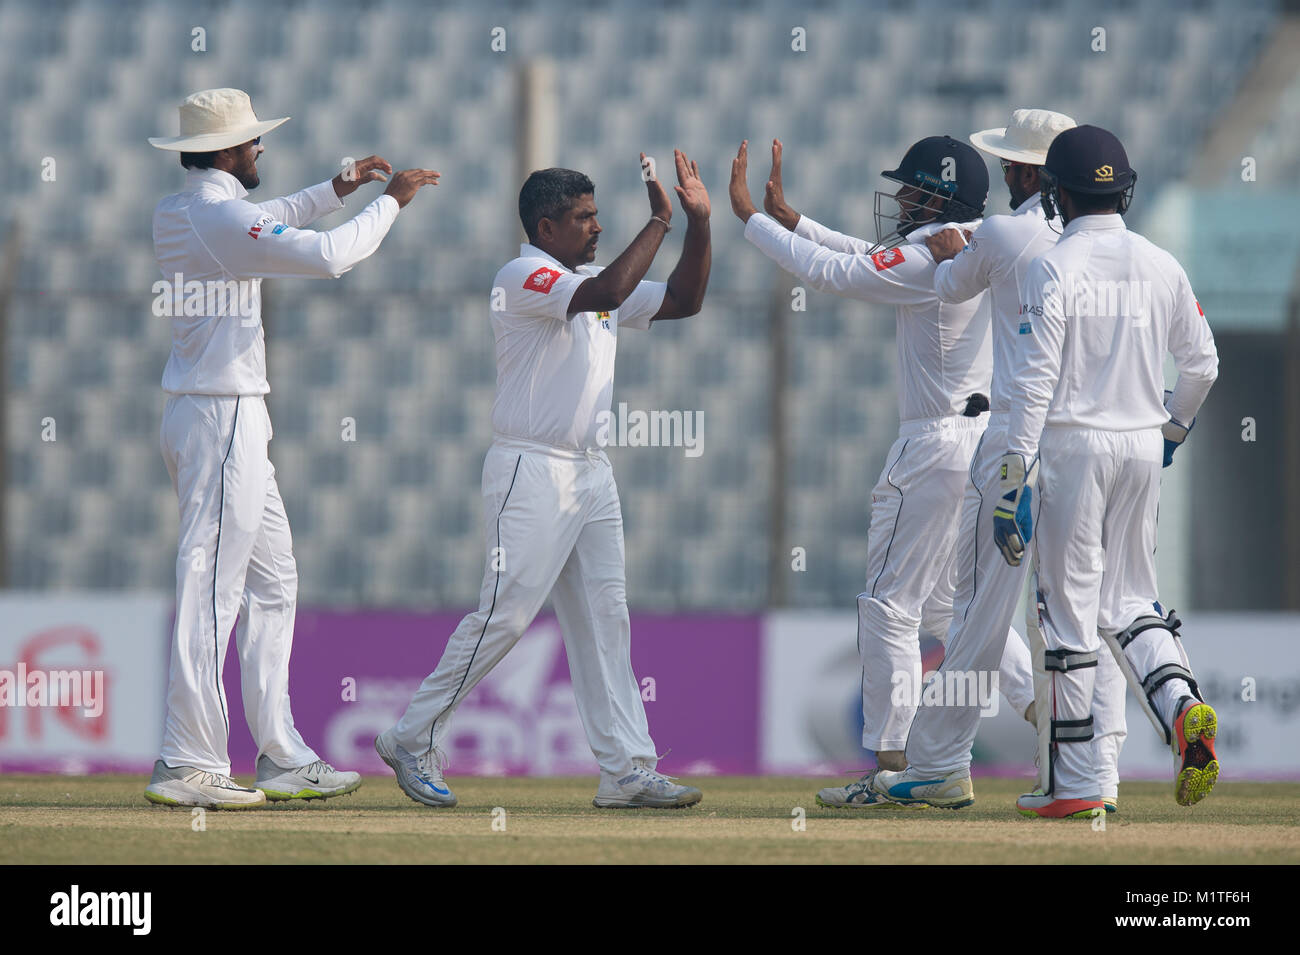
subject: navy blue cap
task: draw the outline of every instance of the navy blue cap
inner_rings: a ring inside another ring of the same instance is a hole
[[[1060,187],[1076,193],[1097,195],[1119,193],[1129,189],[1136,178],[1136,172],[1131,168],[1123,145],[1113,133],[1096,126],[1082,125],[1062,132],[1051,142],[1044,166]]]
[[[988,170],[980,153],[967,143],[956,140],[949,136],[931,136],[914,143],[907,151],[898,168],[881,172],[883,177],[911,186],[948,196],[972,210],[974,215],[960,217],[972,218],[981,214],[986,201],[989,185]]]

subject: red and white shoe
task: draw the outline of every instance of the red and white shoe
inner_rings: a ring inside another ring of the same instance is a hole
[[[1040,789],[1019,797],[1016,806],[1021,815],[1031,818],[1091,818],[1105,812],[1104,804],[1100,797],[1094,798],[1060,798],[1042,793]]]
[[[1214,740],[1217,733],[1217,714],[1208,704],[1185,698],[1185,704],[1175,722],[1175,732],[1181,766],[1175,782],[1175,798],[1178,805],[1191,806],[1204,798],[1215,785],[1220,768],[1214,749]]]

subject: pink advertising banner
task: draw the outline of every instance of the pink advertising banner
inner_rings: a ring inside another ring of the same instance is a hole
[[[377,774],[390,772],[373,751],[373,737],[394,724],[423,678],[433,669],[460,616],[443,613],[404,613],[299,609],[289,683],[295,722],[308,744],[336,767]],[[751,773],[759,772],[759,668],[761,629],[759,616],[632,615],[632,657],[654,741],[664,758],[660,768],[672,774]],[[540,616],[501,663],[459,704],[448,741],[449,774],[557,775],[595,773],[597,769],[576,710],[561,632],[553,616]],[[224,672],[231,722],[230,751],[234,773],[252,773],[256,752],[240,706],[238,663],[232,652]]]

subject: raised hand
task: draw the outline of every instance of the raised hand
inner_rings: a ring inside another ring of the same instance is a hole
[[[373,155],[350,164],[348,168],[338,174],[332,181],[336,193],[340,199],[345,198],[363,184],[376,181],[387,182],[385,173],[392,174],[392,165],[386,160],[376,155]]]
[[[672,208],[669,196],[655,175],[653,168],[642,151],[640,158],[643,177],[646,182],[652,217],[662,219],[666,224],[671,220]]]
[[[940,230],[925,237],[924,241],[936,263],[955,258],[965,247],[971,236],[971,232],[954,227],[948,227]]]
[[[747,140],[743,140],[741,144],[736,157],[733,161],[729,189],[729,195],[733,211],[742,221],[747,223],[750,217],[757,212],[751,197],[747,181],[747,163],[748,159]]]
[[[392,196],[398,203],[399,208],[404,207],[412,200],[421,187],[428,185],[437,185],[440,173],[430,170],[417,168],[400,171],[393,176],[384,194]]]
[[[711,212],[710,200],[698,172],[698,166],[694,161],[690,161],[682,151],[674,149],[674,158],[679,185],[675,189],[688,220],[708,219]]]
[[[764,210],[772,217],[793,232],[801,215],[786,203],[783,191],[782,170],[782,153],[783,147],[780,141],[774,139],[772,147],[772,169],[765,189]]]

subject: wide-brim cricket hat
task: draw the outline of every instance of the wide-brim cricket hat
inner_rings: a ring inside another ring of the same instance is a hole
[[[147,142],[159,149],[188,152],[211,152],[242,144],[259,137],[288,121],[289,117],[261,121],[254,114],[248,94],[238,89],[220,88],[201,91],[188,96],[179,107],[180,137],[150,137]]]
[[[1012,114],[1011,122],[1007,127],[983,130],[972,134],[969,138],[972,144],[982,151],[1006,160],[1032,165],[1043,165],[1050,145],[1061,132],[1076,127],[1076,121],[1063,114],[1043,109],[1015,109]]]

